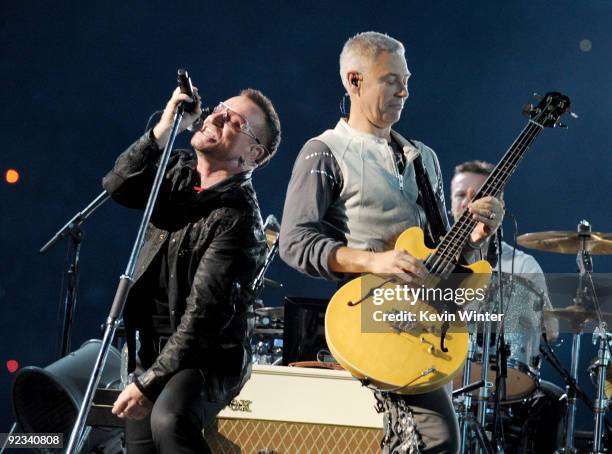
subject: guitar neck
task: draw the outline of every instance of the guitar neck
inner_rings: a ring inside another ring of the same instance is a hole
[[[543,128],[543,127],[531,119],[504,155],[475,196],[474,200],[489,196],[497,197],[502,191],[507,182],[518,166],[529,148]],[[465,210],[457,221],[441,241],[436,254],[436,258],[448,263],[456,261],[464,247],[469,236],[478,221],[472,219],[471,213]]]

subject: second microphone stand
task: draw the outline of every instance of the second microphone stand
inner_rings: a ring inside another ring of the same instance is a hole
[[[62,358],[67,355],[70,350],[71,332],[74,311],[76,306],[79,270],[79,259],[81,246],[84,235],[82,225],[88,217],[110,197],[106,191],[102,191],[86,208],[76,214],[40,249],[39,253],[44,253],[50,249],[54,244],[68,235],[71,241],[68,246],[70,259],[64,274],[63,280],[66,290],[62,300],[62,307],[63,311],[61,340],[58,354],[58,358]]]

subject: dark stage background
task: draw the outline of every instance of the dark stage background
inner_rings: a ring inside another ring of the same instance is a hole
[[[0,269],[0,432],[7,432],[12,421],[9,393],[13,375],[4,363],[16,359],[20,366],[49,364],[56,358],[59,329],[58,304],[66,241],[43,256],[36,252],[57,229],[101,191],[100,180],[118,154],[141,134],[150,113],[163,107],[174,87],[177,67],[187,67],[207,104],[214,104],[249,86],[261,89],[275,102],[283,125],[283,139],[278,156],[254,177],[263,213],[280,215],[293,162],[304,141],[336,123],[343,91],[338,74],[338,56],[345,39],[359,31],[374,30],[388,33],[404,42],[410,71],[410,97],[397,130],[426,143],[438,152],[447,186],[455,163],[476,157],[496,162],[526,123],[520,109],[533,92],[562,91],[571,96],[578,120],[567,119],[569,130],[546,130],[539,138],[505,191],[508,208],[517,218],[519,233],[547,230],[573,230],[581,218],[590,220],[595,230],[612,231],[610,142],[612,47],[612,3],[605,1],[431,2],[406,0],[389,2],[143,2],[3,2],[0,32],[1,118],[2,137],[0,199],[2,237]],[[73,339],[73,350],[86,339],[98,337],[134,239],[141,214],[107,202],[88,220],[81,258],[81,276]],[[322,281],[306,279],[277,259],[268,275],[286,285],[283,290],[265,290],[266,305],[280,305],[285,294],[320,297],[329,296],[335,287]],[[575,272],[575,257],[534,253],[546,272]],[[584,335],[582,354],[584,367],[595,354],[588,335]],[[596,272],[611,271],[612,262],[608,257],[595,259]],[[7,169],[19,170],[21,177],[17,184],[6,184],[4,174]],[[591,428],[591,416],[582,409],[578,428]],[[568,368],[570,344],[566,341],[558,351]],[[585,373],[580,379],[591,396],[594,390]],[[544,378],[559,383],[554,373],[545,365]],[[506,237],[513,232],[508,223]]]

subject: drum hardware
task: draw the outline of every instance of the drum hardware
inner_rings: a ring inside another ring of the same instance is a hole
[[[566,429],[563,443],[564,447],[557,450],[556,453],[575,453],[576,449],[574,448],[575,418],[577,396],[581,399],[589,406],[591,406],[590,399],[578,385],[577,378],[577,367],[579,358],[580,340],[580,333],[573,333],[573,338],[571,354],[571,366],[570,373],[566,370],[554,354],[552,348],[548,343],[545,335],[543,335],[545,342],[546,348],[540,346],[540,351],[544,357],[562,377],[566,384],[566,394],[565,404],[566,408],[565,421],[565,425]]]
[[[609,362],[607,368],[606,376],[605,381],[605,387],[604,394],[608,402],[608,407],[612,406],[612,362]],[[599,360],[596,356],[592,361],[588,369],[589,375],[594,386],[597,386],[598,381]],[[608,337],[612,334],[608,333]]]
[[[599,304],[592,276],[593,268],[592,255],[612,254],[612,234],[592,232],[590,223],[584,219],[578,223],[577,232],[542,232],[523,235],[518,238],[518,243],[524,246],[546,251],[569,254],[576,254],[579,268],[578,284],[573,301],[574,305],[567,308],[548,311],[547,317],[557,316],[570,320],[573,330],[573,335],[570,373],[561,367],[557,360],[552,361],[552,348],[547,344],[550,353],[541,348],[545,356],[563,377],[567,384],[567,404],[565,442],[563,448],[557,450],[558,453],[576,453],[574,445],[576,397],[582,398],[593,410],[595,417],[595,429],[593,433],[593,452],[598,454],[602,452],[604,418],[607,405],[605,397],[605,375],[610,356],[610,346],[604,318],[609,319],[612,314],[602,313]],[[595,403],[591,404],[587,397],[577,384],[577,377],[580,347],[580,335],[587,320],[598,320],[598,326],[593,335],[594,344],[599,339],[597,390]],[[585,307],[585,301],[593,301],[593,311]],[[584,284],[585,279],[589,283],[591,294]]]
[[[485,321],[483,326],[484,330],[482,338],[482,364],[480,380],[473,383],[472,370],[472,365],[476,363],[476,353],[478,325],[475,325],[475,332],[469,331],[469,342],[467,360],[464,367],[463,376],[463,385],[456,394],[464,393],[464,399],[460,414],[461,452],[466,453],[470,448],[468,444],[471,431],[480,447],[480,452],[491,453],[495,452],[494,446],[503,444],[503,439],[499,439],[497,430],[499,418],[500,402],[506,398],[507,358],[507,346],[505,342],[504,331],[505,320],[500,323],[496,339],[496,362],[498,366],[495,370],[495,389],[493,393],[493,420],[492,441],[487,438],[485,431],[485,426],[489,412],[487,407],[489,403],[492,386],[489,375],[491,356],[489,352],[492,335],[492,321]],[[505,307],[504,283],[506,275],[501,271],[501,261],[497,259],[498,271],[498,277],[497,284],[489,287],[489,295],[493,297],[498,289],[497,298],[489,298],[488,306],[481,309],[502,312]],[[474,417],[471,411],[472,398],[471,391],[479,388],[479,398],[477,408],[477,418]],[[498,257],[501,253],[501,231],[496,234]]]
[[[251,347],[253,354],[252,360],[254,364],[269,364],[273,365],[280,364],[282,360],[283,346],[283,334],[284,332],[282,319],[273,319],[267,316],[255,315],[255,326],[251,340]]]
[[[482,379],[461,388],[454,390],[452,394],[454,398],[462,395],[463,401],[459,403],[457,411],[459,422],[461,438],[461,453],[466,453],[470,451],[470,433],[474,434],[476,440],[484,453],[489,454],[496,453],[492,445],[487,436],[484,426],[479,423],[472,412],[472,398],[471,391],[484,387],[491,387],[491,383],[485,383]],[[470,370],[468,365],[467,372],[464,369],[464,376],[469,377]],[[470,355],[466,363],[467,366],[470,361]],[[485,414],[489,414],[488,413],[485,407]]]
[[[266,307],[256,308],[255,311],[256,314],[263,317],[268,317],[272,319],[282,321],[284,318],[284,307],[280,306],[278,307]]]
[[[604,393],[606,368],[610,357],[610,346],[607,331],[592,278],[593,266],[591,255],[595,253],[603,253],[608,243],[612,244],[610,240],[601,238],[602,234],[592,234],[590,222],[583,220],[578,223],[577,231],[578,241],[577,262],[580,270],[579,281],[579,286],[577,290],[575,303],[579,306],[583,304],[584,297],[583,280],[587,280],[591,286],[592,294],[592,300],[598,322],[598,327],[592,336],[595,343],[599,337],[599,350],[598,354],[599,362],[598,381],[596,399],[593,408],[595,423],[593,438],[593,452],[598,454],[603,452],[603,429],[606,405]],[[565,452],[569,449],[573,450],[574,422],[576,407],[575,396],[571,401],[568,393],[568,419]],[[576,379],[578,358],[576,354],[576,359],[572,363],[572,377]],[[579,339],[579,334],[574,333],[574,339]],[[574,353],[572,349],[572,360],[574,360]],[[596,236],[597,243],[592,239]]]
[[[575,273],[568,273],[559,275],[549,275],[546,279],[549,292],[561,296],[570,296],[569,300],[576,295],[576,290],[579,286],[583,288],[583,292],[589,300],[591,296],[591,291],[590,286],[585,283],[583,278]],[[612,294],[612,278],[606,276],[601,274],[595,274],[593,278],[598,298],[609,298]]]
[[[504,419],[503,424],[506,437],[506,452],[537,453],[551,453],[561,444],[563,439],[565,403],[562,398],[563,394],[563,389],[551,383],[542,380],[538,384],[537,390],[528,397],[518,402],[513,403],[504,407],[502,415]]]
[[[482,382],[469,385],[470,381],[474,381],[474,367],[480,367],[477,348],[480,340],[477,336],[470,334],[470,348],[463,378],[463,387],[454,391],[453,396],[464,394],[463,401],[459,401],[458,410],[462,439],[462,452],[466,452],[466,444],[471,430],[478,440],[478,432],[494,434],[500,417],[506,438],[500,446],[493,435],[491,446],[524,449],[520,452],[545,452],[572,453],[578,452],[580,440],[576,440],[575,418],[577,399],[581,399],[594,411],[595,429],[589,437],[592,441],[593,453],[601,454],[605,452],[604,431],[610,427],[604,413],[609,410],[612,392],[611,333],[607,332],[605,322],[612,319],[612,313],[601,312],[597,297],[602,295],[612,295],[612,279],[597,278],[597,292],[592,277],[593,266],[591,254],[612,254],[612,234],[592,234],[590,224],[586,221],[581,221],[576,232],[550,232],[558,235],[550,235],[546,232],[532,245],[518,241],[525,246],[550,251],[565,253],[576,253],[580,272],[577,276],[553,279],[552,286],[562,287],[563,294],[570,294],[568,287],[574,283],[573,304],[567,308],[542,311],[544,305],[534,306],[534,312],[540,311],[538,318],[543,314],[545,319],[558,318],[568,320],[572,325],[573,331],[571,364],[570,371],[565,370],[555,355],[544,334],[543,346],[536,345],[534,353],[540,351],[566,381],[566,398],[562,400],[563,392],[554,385],[539,381],[539,361],[533,361],[533,355],[521,361],[528,368],[518,369],[519,374],[532,369],[535,389],[525,389],[525,395],[513,401],[512,380],[509,380],[508,397],[501,409],[488,400],[478,402],[478,421],[470,420],[471,390],[491,380],[490,375],[482,374]],[[598,325],[593,335],[593,342],[599,345],[597,358],[589,369],[597,390],[596,401],[591,401],[577,383],[580,348],[580,335],[588,321],[597,321]],[[531,343],[513,339],[514,332],[506,327],[506,337],[509,337],[509,360],[496,359],[502,369],[506,364],[509,374],[517,370],[513,365],[514,345]],[[554,431],[536,432],[537,425],[546,424],[531,414],[535,407],[552,409],[547,418],[553,420]],[[487,327],[481,325],[484,330],[481,352],[491,343],[486,334]],[[520,287],[529,288],[520,276],[514,276]],[[546,438],[544,451],[541,444],[542,438]],[[488,449],[482,443],[478,443],[481,450]],[[503,341],[497,335],[497,342],[503,345]],[[507,349],[498,349],[502,356]],[[480,394],[486,395],[486,385]],[[502,297],[508,298],[508,293],[503,293]]]
[[[479,399],[477,407],[477,426],[474,421],[470,422],[468,417],[468,424],[473,433],[475,431],[476,437],[481,446],[487,454],[490,452],[494,452],[487,437],[483,435],[486,420],[487,406],[489,398],[490,386],[485,385],[479,389]],[[491,339],[491,322],[484,322],[483,348],[482,361],[482,367],[481,380],[486,382],[489,378],[488,376],[490,356],[489,351]]]
[[[592,300],[595,314],[598,325],[593,334],[593,344],[599,343],[598,352],[598,364],[597,387],[596,398],[593,406],[594,418],[593,445],[593,453],[596,454],[604,453],[603,439],[605,420],[605,414],[608,404],[605,393],[607,367],[609,363],[612,350],[610,342],[612,337],[608,331],[601,308],[598,297],[592,277],[593,267],[590,253],[585,250],[586,239],[583,239],[582,245],[583,245],[582,251],[578,253],[578,262],[580,269],[580,275],[586,279],[592,290]],[[583,238],[588,238],[591,226],[585,221],[580,222],[578,229],[583,232]]]
[[[593,452],[597,454],[604,452],[602,444],[605,419],[605,414],[610,403],[610,398],[606,392],[606,387],[607,383],[606,376],[610,362],[610,358],[612,333],[606,331],[606,324],[600,318],[600,323],[593,333],[593,344],[599,343],[598,352],[598,359],[596,363],[597,375],[597,379],[596,384],[597,388],[596,397],[593,408],[595,423],[593,437]]]
[[[458,411],[461,439],[461,453],[467,453],[470,449],[470,434],[474,435],[476,441],[480,447],[481,451],[487,454],[494,453],[495,451],[484,429],[487,416],[487,405],[489,398],[489,393],[493,383],[488,382],[489,358],[489,348],[491,340],[491,322],[484,322],[483,349],[482,357],[483,361],[481,379],[475,382],[471,383],[472,375],[472,365],[476,360],[475,352],[477,344],[476,339],[477,335],[474,331],[469,333],[469,340],[468,353],[463,373],[463,386],[453,392],[453,396],[463,394],[463,401]],[[476,418],[472,412],[472,391],[479,388],[479,394],[478,409]]]
[[[508,361],[508,346],[505,341],[505,332],[506,322],[505,318],[500,322],[496,346],[496,355],[497,363],[495,381],[495,388],[493,394],[494,407],[493,410],[493,417],[492,444],[495,446],[504,446],[503,430],[499,438],[499,419],[500,405],[501,401],[506,399],[507,359]],[[497,271],[500,278],[498,282],[498,291],[497,312],[505,313],[507,307],[504,303],[504,283],[502,271],[501,257],[502,251],[502,239],[503,231],[501,225],[495,235],[497,256],[496,257]],[[479,404],[479,411],[483,409],[483,415],[479,413],[480,423],[481,427],[485,427],[487,398],[485,398]],[[488,377],[488,367],[483,367],[482,378],[484,382]],[[490,342],[491,328],[491,323],[488,323],[488,332],[489,338],[484,338],[485,342]],[[481,395],[486,396],[488,393],[488,386],[481,387]],[[483,366],[486,364],[483,360]]]
[[[464,422],[470,430],[474,433],[477,440],[481,448],[481,453],[489,454],[493,454],[496,452],[488,438],[484,428],[480,423],[476,421],[474,417],[470,413]],[[460,452],[469,452],[463,450]]]
[[[251,342],[251,346],[253,353],[253,364],[266,364],[275,365],[280,364],[282,360],[283,344],[284,322],[284,307],[259,307],[254,310],[255,314],[255,325]]]
[[[543,311],[545,319],[552,318],[562,318],[570,322],[573,331],[580,331],[584,325],[591,321],[597,320],[597,311],[586,309],[584,306],[575,304],[564,308],[548,310]],[[612,322],[612,313],[608,312],[602,312],[601,314],[604,321],[611,320]]]
[[[534,247],[554,252],[565,253],[576,253],[579,266],[581,270],[579,278],[579,283],[574,300],[575,306],[570,309],[569,313],[581,315],[573,317],[571,321],[573,328],[570,370],[569,377],[563,368],[566,383],[567,405],[565,442],[563,448],[557,449],[557,453],[575,453],[574,440],[576,410],[577,406],[577,395],[586,398],[583,392],[578,387],[577,381],[578,375],[578,366],[580,354],[580,336],[584,328],[584,324],[586,320],[584,308],[585,295],[582,283],[584,272],[587,267],[593,268],[588,249],[594,249],[597,239],[591,240],[591,228],[589,222],[581,221],[577,227],[577,232],[546,232],[540,235],[536,234],[531,236],[531,243]]]
[[[504,308],[504,325],[498,327],[493,338],[491,323],[486,324],[480,323],[470,328],[470,345],[463,375],[462,388],[455,391],[454,395],[465,394],[458,408],[461,433],[461,452],[469,452],[474,446],[468,446],[470,441],[470,432],[474,434],[476,441],[483,452],[494,447],[502,452],[507,440],[495,436],[495,427],[504,426],[504,437],[509,436],[505,426],[512,417],[512,408],[520,408],[533,403],[539,387],[539,343],[541,332],[541,316],[544,303],[544,293],[532,281],[520,276],[507,273],[496,273],[490,285],[486,302],[487,307],[478,308],[479,310],[494,311],[498,308]],[[481,385],[478,407],[478,420],[474,420],[472,413],[472,400],[475,396],[469,391]],[[518,421],[512,420],[518,431],[513,444],[521,443],[522,431],[529,430]],[[505,398],[501,381],[492,374],[503,375],[505,365],[508,379]],[[484,436],[488,431],[492,432],[491,442],[485,437],[489,446],[485,446],[478,436],[479,431]],[[540,443],[535,432],[528,443],[535,444]],[[554,442],[552,433],[546,440],[547,446],[552,446]],[[484,352],[495,344],[495,353]],[[496,404],[489,394],[500,399],[500,403]],[[504,331],[503,339],[500,334],[502,327]],[[469,383],[474,382],[481,377],[480,383]],[[478,331],[484,331],[481,337]],[[484,359],[490,360],[488,365]]]
[[[256,364],[280,364],[282,360],[284,323],[284,312],[282,307],[265,307],[260,299],[256,299],[254,305],[254,327],[251,339],[251,349],[253,353],[252,362]],[[265,219],[264,230],[268,250],[264,262],[250,286],[251,290],[257,298],[264,287],[282,287],[281,283],[265,277],[265,274],[278,252],[278,245],[280,229],[280,225],[274,215],[270,215]]]
[[[253,364],[281,365],[283,352],[283,338],[267,336],[260,338],[262,340],[253,339],[251,344],[253,353]]]
[[[282,328],[278,329],[272,328],[255,328],[254,330],[254,334],[257,335],[262,335],[281,336],[282,338],[283,332],[284,331]]]
[[[506,397],[502,401],[503,406],[518,401],[528,396],[536,390],[539,377],[539,348],[541,332],[541,310],[544,303],[543,292],[531,281],[518,275],[502,273],[504,297],[506,309],[504,313],[505,343],[510,346],[506,350],[508,357],[506,361],[508,377],[506,387]],[[483,337],[480,332],[484,331],[484,325],[480,323],[470,328],[479,331],[472,341],[475,347],[472,362],[468,365],[472,369],[470,378],[461,382],[459,378],[455,380],[455,389],[464,386],[481,378],[483,365],[481,363],[483,355],[482,351]],[[488,299],[485,306],[476,308],[481,311],[493,311],[493,307],[498,299],[498,283],[499,277],[496,273],[489,287]],[[501,360],[491,351],[488,378],[483,380],[491,383],[491,391],[495,390],[495,384],[494,375]],[[496,345],[502,341],[492,334],[489,345]]]
[[[479,424],[475,423],[472,411],[472,391],[487,385],[483,380],[479,380],[473,383],[469,383],[471,378],[472,361],[474,360],[475,340],[476,333],[469,333],[469,340],[468,353],[463,373],[463,382],[464,386],[453,391],[452,396],[455,397],[463,394],[463,401],[459,407],[458,411],[459,423],[461,438],[461,453],[467,452],[468,447],[467,444],[470,431],[474,432],[481,445],[485,445],[484,449],[488,452],[493,452],[492,447],[488,444],[488,440],[483,432],[483,428]]]
[[[470,384],[464,387],[452,391],[453,398],[462,394],[466,394],[466,397],[468,397],[470,392],[488,384],[481,380],[478,381]],[[470,397],[470,402],[471,400],[471,395]],[[468,404],[465,405],[469,406]]]
[[[549,382],[543,380],[538,383],[538,388],[526,398],[501,406],[498,417],[504,432],[504,442],[503,446],[498,445],[493,452],[502,453],[552,453],[562,442],[563,438],[565,403],[561,398],[564,393],[563,389]],[[483,435],[491,431],[495,415],[491,403],[487,408],[487,415],[486,424],[482,430]],[[461,421],[463,409],[460,403],[458,407],[459,417]],[[475,452],[473,443],[465,452]],[[592,439],[592,434],[587,438]],[[490,442],[488,446],[494,446]]]

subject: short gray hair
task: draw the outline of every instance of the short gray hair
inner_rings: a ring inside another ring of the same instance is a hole
[[[372,31],[360,33],[348,39],[344,45],[339,60],[341,80],[346,90],[349,90],[348,83],[345,79],[347,73],[353,70],[361,73],[365,72],[368,63],[375,59],[380,53],[385,52],[396,53],[403,55],[405,51],[402,43],[386,34]]]
[[[485,176],[489,176],[494,170],[495,166],[489,162],[477,160],[473,160],[471,161],[466,161],[456,166],[454,170],[454,175],[461,173],[473,173]]]

